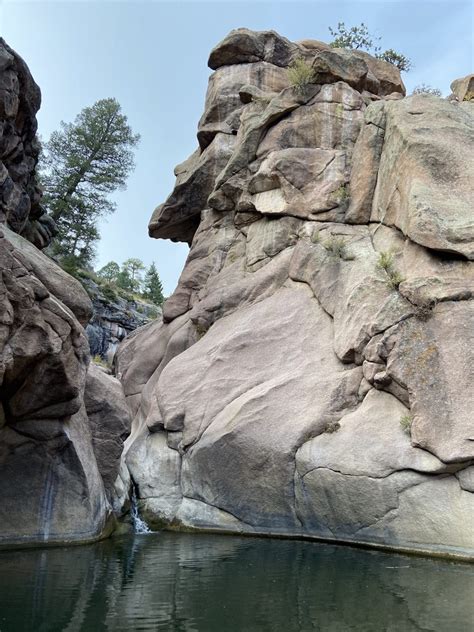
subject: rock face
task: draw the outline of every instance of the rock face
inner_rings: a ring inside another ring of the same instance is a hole
[[[272,32],[257,33],[242,29],[232,32],[210,54],[212,74],[198,133],[199,149],[176,170],[177,184],[170,198],[153,213],[149,234],[192,243],[176,292],[164,304],[163,322],[154,322],[131,335],[118,349],[118,368],[133,421],[123,461],[138,489],[141,507],[149,522],[167,527],[299,535],[445,554],[474,556],[474,497],[471,470],[474,457],[474,344],[472,182],[472,105],[421,95],[407,98],[398,70],[363,53],[332,49],[319,42],[292,43]],[[287,65],[300,56],[314,69],[314,82],[299,89],[289,84]]]
[[[88,371],[90,357],[88,341],[83,328],[91,316],[91,303],[83,287],[36,247],[47,245],[49,235],[40,215],[39,192],[33,184],[37,149],[34,114],[39,106],[39,91],[23,61],[0,40],[0,123],[4,177],[0,188],[0,546],[92,540],[110,532],[112,485],[118,471],[123,441],[129,430],[130,422],[120,381],[101,374],[93,367]]]
[[[85,329],[89,342],[91,356],[99,356],[112,365],[116,350],[121,341],[134,330],[147,324],[152,320],[161,316],[161,308],[144,300],[128,300],[120,296],[109,287],[105,289],[90,279],[83,278],[82,283],[92,301],[92,315]]]
[[[45,214],[41,204],[41,192],[36,182],[35,172],[40,146],[36,136],[37,125],[36,114],[41,104],[41,94],[24,61],[0,37],[0,223],[7,223],[12,230],[24,236],[41,249],[50,243],[55,227],[53,220]]]

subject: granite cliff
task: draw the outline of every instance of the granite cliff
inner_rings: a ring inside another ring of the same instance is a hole
[[[0,546],[92,540],[110,533],[113,523],[114,482],[118,472],[123,443],[130,430],[130,419],[120,382],[89,363],[90,359],[89,347],[84,328],[92,314],[92,305],[83,287],[40,250],[48,245],[55,230],[54,224],[41,207],[41,192],[36,183],[35,172],[39,148],[36,136],[36,113],[40,105],[40,91],[23,60],[0,38],[0,400]]]
[[[317,40],[292,43],[276,33],[233,30],[211,53],[208,64],[213,70],[197,135],[199,148],[175,170],[176,186],[168,199],[155,210],[149,226],[150,236],[191,243],[189,255],[175,292],[164,304],[163,319],[134,332],[118,349],[118,368],[133,421],[123,460],[120,483],[123,499],[132,477],[144,517],[156,527],[302,536],[443,554],[474,556],[474,373],[474,230],[472,204],[473,158],[473,104],[456,95],[470,78],[453,84],[454,96],[449,100],[427,95],[407,96],[397,68],[362,52],[331,48]],[[314,70],[311,83],[290,86],[288,67],[299,58]]]

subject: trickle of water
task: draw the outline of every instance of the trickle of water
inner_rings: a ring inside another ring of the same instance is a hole
[[[136,534],[144,534],[152,532],[145,521],[140,517],[138,507],[137,497],[136,490],[136,486],[132,483],[131,502],[131,515],[133,527]]]

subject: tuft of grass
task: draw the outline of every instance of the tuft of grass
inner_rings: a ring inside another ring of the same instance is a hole
[[[321,238],[319,230],[315,230],[312,235],[311,238],[311,242],[314,244],[320,243],[321,239]]]
[[[288,78],[296,93],[304,93],[306,86],[314,82],[315,76],[314,70],[312,67],[304,58],[300,57],[293,61],[288,68]]]
[[[411,427],[413,420],[413,418],[409,415],[407,414],[400,417],[400,424],[402,428],[403,431],[407,434],[411,435]]]
[[[346,255],[346,244],[344,238],[332,235],[324,242],[324,247],[330,256],[343,259]]]
[[[377,267],[387,272],[394,269],[394,257],[392,253],[387,251],[381,251],[379,255],[377,263]]]
[[[393,253],[387,251],[383,251],[379,253],[377,264],[377,268],[383,270],[387,275],[387,279],[386,283],[390,289],[394,290],[398,290],[400,284],[405,280],[399,272],[395,269],[394,264],[394,257]]]
[[[387,284],[389,288],[393,290],[397,290],[399,289],[399,285],[405,280],[403,276],[397,271],[394,270],[389,273],[388,274]]]

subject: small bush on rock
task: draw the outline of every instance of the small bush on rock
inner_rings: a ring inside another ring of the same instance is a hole
[[[303,93],[307,85],[313,83],[315,75],[314,70],[310,64],[302,58],[296,58],[290,65],[288,69],[288,78],[296,93]]]
[[[411,433],[411,427],[413,420],[411,416],[407,414],[403,415],[400,419],[400,424],[402,428],[405,433],[410,435]]]
[[[346,255],[346,244],[344,238],[332,235],[325,241],[324,246],[330,256],[336,257],[344,259]]]

